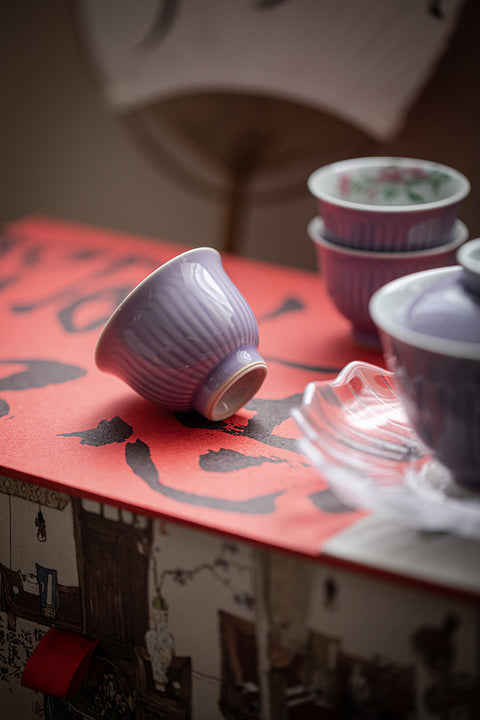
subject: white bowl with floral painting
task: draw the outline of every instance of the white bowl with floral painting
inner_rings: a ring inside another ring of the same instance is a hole
[[[449,241],[454,223],[458,216],[461,202],[470,192],[470,181],[460,172],[445,165],[425,160],[396,157],[370,157],[345,160],[324,166],[313,172],[308,179],[309,192],[317,199],[318,209],[325,228],[325,237],[331,242],[355,249],[391,252],[421,250],[437,247]]]

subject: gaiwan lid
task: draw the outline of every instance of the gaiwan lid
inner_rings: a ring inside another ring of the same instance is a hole
[[[402,320],[402,324],[409,329],[420,333],[444,339],[472,343],[480,343],[480,238],[465,243],[456,253],[459,266],[421,290],[405,308]]]

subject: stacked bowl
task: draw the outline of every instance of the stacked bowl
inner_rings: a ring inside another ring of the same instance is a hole
[[[470,183],[463,174],[447,166],[430,161],[395,157],[372,157],[346,160],[324,166],[312,173],[308,179],[309,192],[317,199],[318,215],[309,223],[308,232],[316,250],[319,270],[324,278],[330,298],[340,312],[351,322],[354,339],[358,344],[379,348],[378,330],[370,315],[369,302],[374,292],[387,283],[401,276],[429,269],[455,264],[457,250],[468,238],[468,229],[458,217],[461,203],[470,191]]]

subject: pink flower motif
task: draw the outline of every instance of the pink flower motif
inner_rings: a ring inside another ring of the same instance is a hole
[[[379,181],[384,182],[397,183],[401,183],[405,181],[405,174],[400,168],[394,167],[387,167],[380,172],[378,177]]]
[[[422,168],[418,167],[413,167],[415,168],[411,168],[410,173],[412,177],[423,180],[428,179],[428,175],[426,171]]]
[[[339,191],[342,196],[349,196],[351,191],[351,181],[349,175],[344,174],[339,177]]]

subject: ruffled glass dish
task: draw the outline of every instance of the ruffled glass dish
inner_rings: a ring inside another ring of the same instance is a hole
[[[445,531],[480,540],[480,494],[474,494],[458,486],[452,479],[448,470],[435,461],[410,426],[396,388],[393,373],[368,363],[352,362],[345,367],[334,380],[310,383],[305,389],[301,405],[293,409],[292,414],[301,431],[300,448],[329,484],[333,492],[345,503],[351,507],[376,511],[416,529],[432,531]]]

